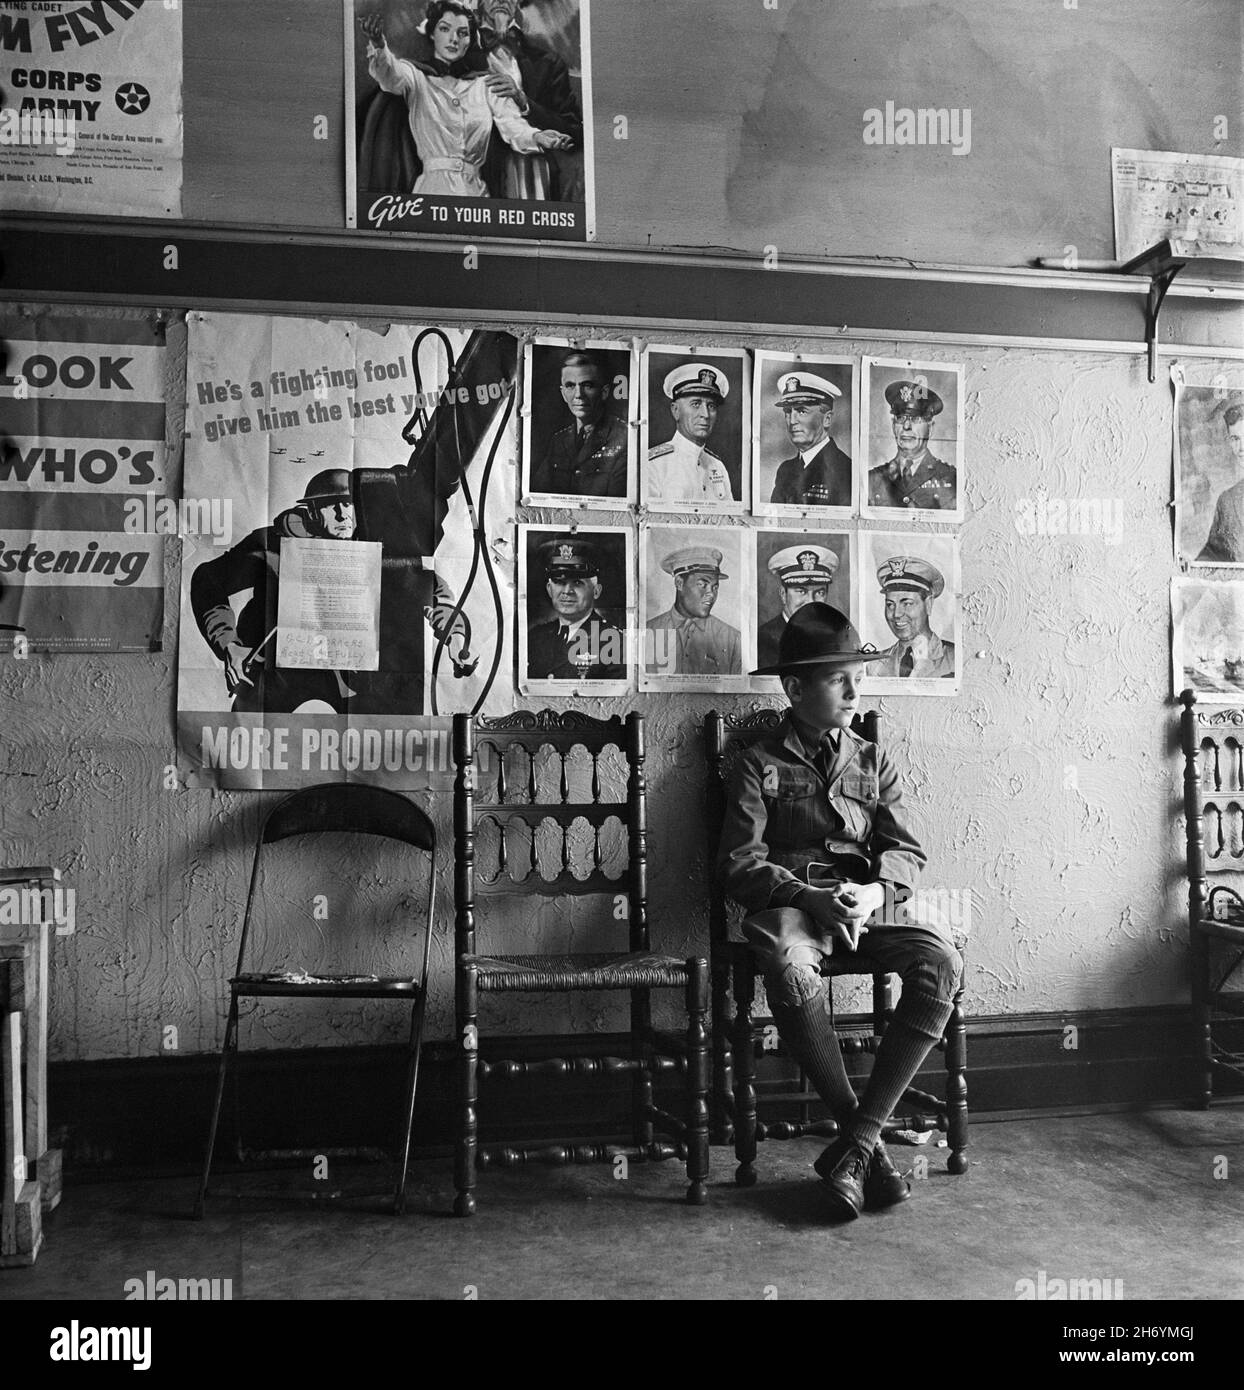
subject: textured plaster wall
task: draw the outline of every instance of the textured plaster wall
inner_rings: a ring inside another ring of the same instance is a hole
[[[935,353],[910,340],[868,344],[834,339],[833,352],[950,358],[966,362],[968,519],[962,527],[964,692],[956,699],[888,698],[881,703],[930,860],[926,884],[971,891],[975,902],[967,986],[971,1015],[1171,1003],[1185,995],[1185,952],[1175,817],[1179,773],[1169,692],[1168,606],[1171,397],[1168,386],[1146,382],[1142,358],[993,349]],[[0,776],[4,859],[61,864],[78,895],[77,934],[55,943],[51,1049],[55,1058],[92,1059],[156,1054],[171,1024],[182,1053],[218,1046],[261,795],[166,789],[172,752],[179,542],[169,541],[166,651],[147,657],[54,656],[0,663]],[[587,706],[590,713],[640,708],[648,717],[652,923],[657,944],[680,955],[707,951],[700,810],[702,786],[699,722],[706,709],[751,703],[741,697],[647,696]],[[269,880],[270,901],[307,921],[309,896],[326,894],[330,919],[285,942],[308,967],[330,962],[352,910],[377,920],[361,939],[362,970],[402,968],[402,885],[367,843],[332,863],[297,862]],[[402,1036],[403,1012],[384,1005],[323,1003],[289,1011],[266,1007],[249,1026],[249,1046],[381,1042]],[[612,903],[564,899],[539,909],[520,901],[483,943],[513,949],[602,948],[611,942]],[[1018,535],[1015,501],[1038,494],[1118,500],[1123,507],[1123,538]],[[422,795],[442,834],[429,1036],[452,1035],[452,840],[449,795]],[[577,1002],[510,996],[488,1001],[493,1029],[528,1031],[619,1027],[623,1013],[602,998]],[[184,332],[170,332],[168,399],[182,398]],[[1202,360],[1186,364],[1193,384],[1240,377],[1239,366]],[[753,345],[826,348],[774,338]],[[180,439],[181,418],[170,409],[169,439]]]

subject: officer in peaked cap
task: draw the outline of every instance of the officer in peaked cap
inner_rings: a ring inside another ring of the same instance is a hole
[[[779,550],[768,561],[768,570],[778,582],[781,592],[781,607],[779,613],[758,628],[758,661],[761,666],[777,665],[781,638],[790,618],[806,604],[813,602],[825,603],[829,585],[833,582],[839,563],[837,555],[831,550],[821,546],[802,544]]]
[[[720,405],[730,390],[726,374],[710,364],[694,362],[679,366],[667,374],[662,385],[676,428],[671,441],[649,449],[644,484],[645,502],[728,502],[735,501],[726,464],[706,446],[716,424]]]
[[[740,631],[712,615],[721,581],[730,578],[721,568],[723,556],[719,549],[696,545],[672,551],[661,560],[661,567],[674,578],[675,590],[673,606],[648,622],[646,668],[651,674],[674,675],[731,676],[743,674]]]
[[[890,461],[869,470],[869,505],[902,509],[954,510],[957,506],[957,470],[932,454],[927,445],[933,420],[944,408],[943,399],[923,382],[899,379],[886,387],[884,394],[890,409],[897,453]]]
[[[777,383],[778,395],[774,405],[784,412],[787,431],[797,453],[779,463],[770,502],[801,506],[850,506],[852,499],[851,460],[830,437],[829,431],[835,400],[843,394],[835,384],[818,374],[797,370],[780,376]]]
[[[604,590],[599,580],[600,564],[597,549],[589,538],[569,534],[556,536],[538,547],[546,578],[545,591],[556,616],[531,627],[528,643],[528,678],[532,680],[622,680],[626,678],[624,634],[605,612],[595,607]]]
[[[885,651],[885,658],[875,669],[876,676],[906,678],[917,677],[953,678],[955,674],[955,645],[932,632],[931,617],[933,602],[944,592],[945,582],[940,570],[926,560],[909,556],[895,556],[886,560],[877,570],[877,576],[884,599],[886,621],[897,641]]]

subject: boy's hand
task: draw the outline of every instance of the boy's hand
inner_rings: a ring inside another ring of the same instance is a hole
[[[829,931],[852,953],[857,949],[860,936],[868,930],[865,922],[884,904],[884,891],[879,884],[857,884],[846,882],[831,888],[808,888],[800,896],[798,905],[809,913],[817,923]]]

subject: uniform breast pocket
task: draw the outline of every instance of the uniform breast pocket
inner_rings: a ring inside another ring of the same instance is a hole
[[[799,845],[817,838],[818,825],[823,824],[824,817],[820,812],[820,802],[824,794],[815,779],[783,779],[765,798],[769,822],[769,838],[776,842]]]
[[[860,771],[847,772],[843,777],[841,785],[841,793],[851,799],[874,807],[878,800],[878,778],[876,773]]]

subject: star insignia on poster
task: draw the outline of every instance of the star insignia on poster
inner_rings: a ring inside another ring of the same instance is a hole
[[[126,115],[138,115],[144,113],[150,105],[151,98],[148,90],[140,84],[130,81],[117,88],[116,102],[119,109]]]

